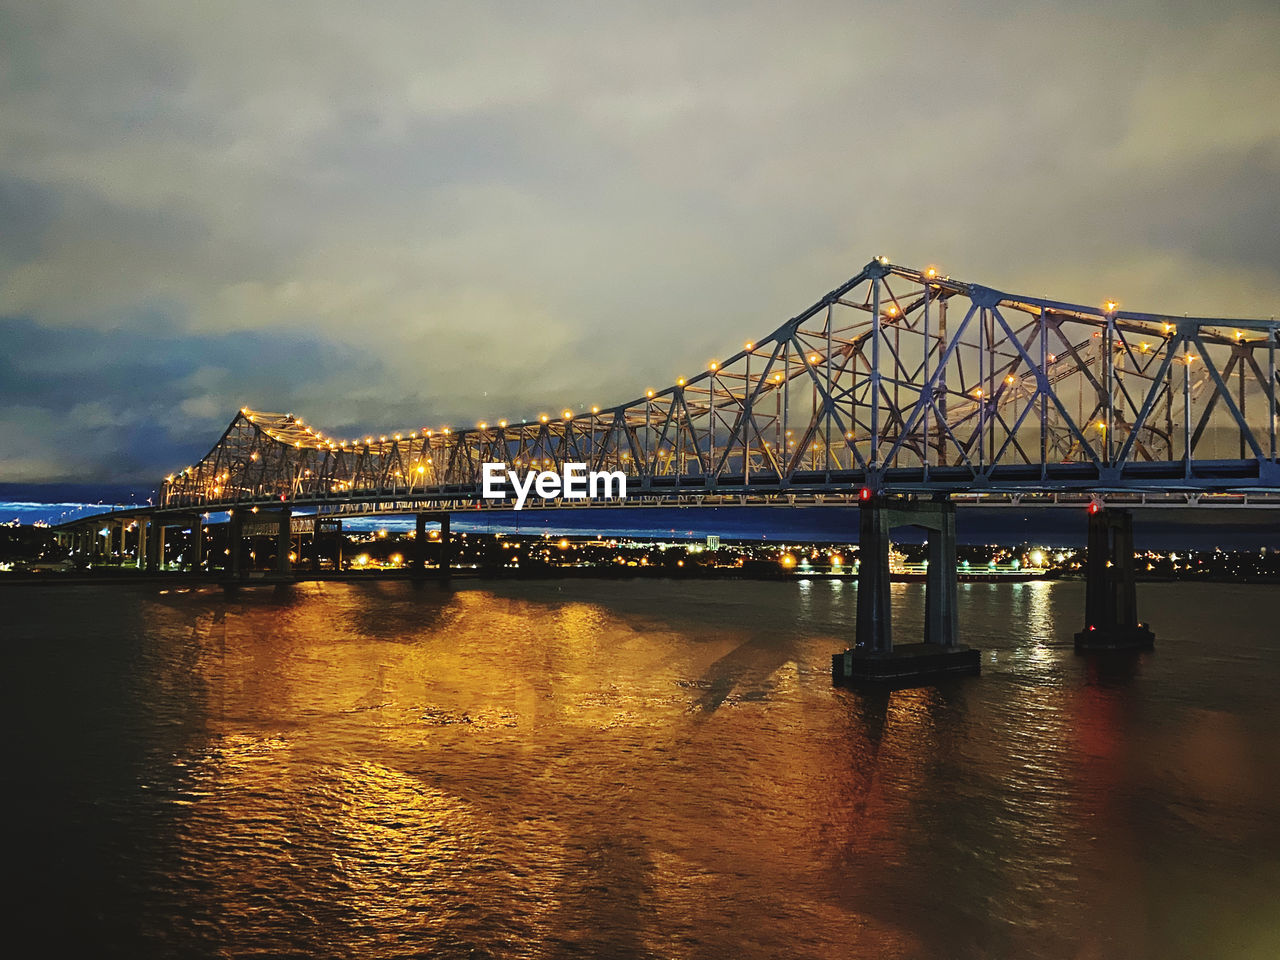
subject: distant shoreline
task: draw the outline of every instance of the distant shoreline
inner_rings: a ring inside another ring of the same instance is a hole
[[[432,584],[441,583],[437,570],[429,569],[424,576],[415,576],[406,570],[338,571],[301,572],[283,577],[263,570],[250,577],[235,580],[214,574],[140,572],[136,574],[115,571],[99,573],[0,574],[0,586],[29,587],[147,584],[175,586],[216,586],[245,587],[284,586],[309,582],[366,582],[399,580]],[[665,569],[644,570],[629,568],[625,572],[607,568],[542,569],[525,572],[458,568],[450,572],[450,580],[532,581],[545,580],[718,580],[772,582],[792,582],[826,580],[857,583],[857,574],[791,574],[780,571],[775,575],[747,572],[737,569],[693,569],[678,572]],[[976,573],[957,576],[960,583],[1022,583],[1038,581],[1066,581],[1083,582],[1083,576],[1057,573],[1034,575]],[[1280,579],[1233,576],[1153,577],[1138,575],[1139,583],[1238,583],[1258,585],[1280,585]],[[924,583],[927,577],[921,573],[891,574],[891,581],[897,583]]]

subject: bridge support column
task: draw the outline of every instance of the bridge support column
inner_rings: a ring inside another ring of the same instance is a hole
[[[136,521],[137,525],[137,548],[136,567],[140,570],[146,570],[148,561],[148,529],[149,519],[145,517],[138,517]]]
[[[127,554],[127,521],[119,520],[119,538],[118,542],[119,556],[119,566],[124,567]]]
[[[949,502],[941,505],[938,527],[930,529],[928,539],[926,589],[925,643],[939,645],[946,648],[955,648],[958,644],[957,591],[957,560],[954,505]]]
[[[878,498],[862,502],[860,513],[859,566],[855,647],[833,656],[833,681],[838,684],[864,683],[899,686],[927,685],[945,676],[979,673],[980,651],[958,643],[955,508],[951,502],[884,501]],[[925,596],[926,608],[924,642],[893,646],[889,558],[891,528],[905,525],[916,526],[928,530],[928,567]]]
[[[277,531],[276,542],[277,560],[276,569],[278,573],[285,574],[291,572],[290,552],[292,547],[291,524],[291,508],[286,505],[281,508],[277,518]]]
[[[1090,508],[1086,565],[1086,627],[1075,635],[1076,650],[1151,649],[1154,643],[1154,635],[1147,625],[1137,620],[1135,564],[1131,512],[1123,510],[1101,508],[1095,504]]]
[[[450,514],[446,512],[439,515],[440,529],[440,543],[441,549],[440,553],[439,574],[441,581],[448,582],[451,575],[451,567],[453,556],[453,548],[450,530]]]
[[[863,505],[860,510],[859,553],[860,558],[858,580],[855,649],[871,654],[887,654],[893,652],[889,559],[890,541],[889,511],[879,503]]]
[[[413,553],[411,558],[410,567],[411,576],[416,579],[422,578],[425,574],[427,532],[426,527],[428,518],[426,514],[418,513],[415,517],[415,531]]]
[[[190,558],[189,563],[189,570],[194,573],[200,572],[203,559],[204,540],[203,521],[201,516],[197,514],[192,522],[190,546],[188,552]]]
[[[243,511],[235,509],[231,511],[227,525],[227,562],[225,569],[231,579],[240,579],[245,573],[242,554],[244,519]]]
[[[165,528],[163,519],[153,517],[150,523],[149,538],[150,542],[147,552],[147,569],[153,572],[162,570],[164,563]]]

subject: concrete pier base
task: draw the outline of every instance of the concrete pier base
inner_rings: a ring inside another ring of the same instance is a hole
[[[1086,619],[1085,628],[1075,634],[1076,651],[1109,651],[1153,649],[1155,637],[1148,625],[1137,620],[1136,583],[1132,517],[1128,511],[1101,507],[1096,504],[1090,508],[1086,562]]]
[[[922,501],[864,499],[860,506],[859,564],[855,647],[833,656],[833,683],[922,686],[947,676],[978,674],[980,667],[980,651],[958,643],[955,505],[947,501]],[[893,642],[889,566],[890,532],[893,527],[910,525],[928,532],[928,564],[925,594],[924,642],[897,645]]]
[[[832,665],[833,682],[838,685],[878,685],[917,686],[949,676],[979,675],[980,671],[980,650],[961,645],[946,646],[931,643],[897,644],[892,650],[876,652],[851,649],[833,656]]]
[[[438,522],[440,526],[439,535],[439,557],[437,577],[441,582],[447,582],[450,578],[452,555],[452,545],[450,527],[450,514],[446,512],[432,514],[422,513],[417,515],[415,525],[415,541],[410,563],[411,576],[415,579],[422,579],[426,577],[427,548],[429,541],[426,526],[428,522]]]
[[[1146,624],[1140,623],[1134,626],[1114,626],[1098,628],[1087,628],[1075,634],[1075,649],[1082,652],[1088,651],[1150,650],[1154,648],[1155,635]]]

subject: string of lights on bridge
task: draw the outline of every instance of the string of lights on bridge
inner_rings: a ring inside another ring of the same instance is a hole
[[[1233,322],[1122,312],[1116,299],[1091,307],[1011,295],[941,275],[936,265],[921,271],[892,265],[881,255],[854,278],[775,330],[759,345],[751,340],[726,360],[710,360],[702,373],[677,377],[671,386],[606,409],[594,404],[517,422],[481,420],[466,429],[446,425],[345,440],[329,435],[291,414],[268,414],[241,407],[241,424],[280,446],[317,451],[322,459],[330,452],[391,456],[386,479],[433,476],[423,483],[458,483],[453,457],[461,443],[516,466],[551,465],[563,457],[571,438],[617,464],[634,460],[619,438],[643,426],[644,436],[634,466],[643,473],[666,476],[671,458],[684,457],[690,464],[673,468],[676,477],[803,471],[799,457],[826,450],[826,471],[873,467],[909,453],[929,468],[928,447],[937,446],[936,466],[943,467],[944,428],[951,463],[982,466],[984,431],[998,427],[1009,436],[1000,449],[992,432],[987,463],[999,463],[1037,399],[1054,405],[1052,423],[1039,413],[1042,455],[1045,430],[1055,430],[1053,444],[1070,442],[1073,462],[1113,463],[1140,449],[1142,460],[1175,460],[1171,426],[1162,433],[1154,421],[1155,383],[1171,377],[1174,362],[1190,371],[1207,345],[1270,343],[1274,355],[1277,332],[1274,322],[1242,321],[1262,338],[1221,329]],[[1217,385],[1186,448],[1197,442],[1233,368],[1216,369],[1212,361],[1191,396],[1211,377]],[[200,462],[198,484],[216,500],[233,474],[211,462],[212,453]],[[923,381],[903,363],[922,363],[882,338],[920,336],[923,303]],[[788,426],[804,427],[805,409],[787,423],[788,407],[813,384],[813,421],[798,439]],[[1099,393],[1093,416],[1068,414],[1062,401],[1077,402],[1072,382],[1082,401],[1091,384]],[[1039,357],[1033,360],[1031,342],[1017,342],[1032,327],[1027,320],[1006,320],[1000,309],[1028,314],[1039,327]],[[957,297],[973,305],[949,335],[946,326],[946,301]],[[331,476],[325,467],[325,489],[338,493],[369,485],[354,476]],[[1245,363],[1240,360],[1241,400],[1238,414],[1229,395],[1220,397],[1241,428],[1242,458],[1246,435],[1243,398]],[[861,310],[865,319],[833,332],[832,308]],[[1147,400],[1129,398],[1122,374],[1153,384]],[[245,466],[280,449],[255,443],[242,449]],[[977,350],[977,385],[959,358]],[[1067,323],[1085,324],[1084,341],[1064,338]],[[298,462],[298,477],[320,477],[312,460]],[[1050,333],[1062,341],[1069,355],[1046,350]],[[940,326],[929,329],[930,298],[939,305]],[[891,352],[886,366],[869,355],[883,343]],[[562,449],[539,449],[549,428]],[[1162,444],[1159,458],[1142,448],[1154,436]],[[844,296],[865,281],[865,300]],[[658,416],[656,445],[650,434],[650,410]],[[763,410],[765,398],[778,398],[778,413]],[[946,396],[970,405],[953,407],[947,423]],[[960,368],[950,383],[942,372],[949,364]],[[188,467],[177,473],[183,483],[198,468]],[[1085,429],[1098,435],[1096,446],[1083,438]],[[1129,433],[1112,441],[1113,426]],[[1099,346],[1085,352],[1090,335]],[[895,289],[899,278],[913,287]],[[520,449],[502,452],[518,439]],[[894,397],[879,391],[890,384]],[[935,395],[944,398],[935,414]],[[898,404],[899,387],[908,403]],[[936,353],[936,374],[928,367]],[[752,370],[755,356],[765,365]]]

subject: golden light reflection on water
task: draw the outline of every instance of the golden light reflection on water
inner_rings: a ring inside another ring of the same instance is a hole
[[[1069,643],[1082,600],[1078,584],[967,584],[962,592],[961,634],[984,650],[983,677],[921,689],[864,693],[831,689],[828,658],[852,635],[856,589],[850,584],[636,582],[467,584],[451,591],[400,584],[322,584],[280,593],[101,594],[79,655],[87,664],[125,650],[128,698],[107,703],[100,750],[124,743],[138,755],[121,816],[156,836],[117,871],[164,878],[132,889],[150,943],[200,945],[198,952],[312,955],[566,956],[1203,956],[1233,928],[1251,945],[1275,943],[1266,893],[1280,893],[1280,810],[1269,784],[1280,772],[1273,691],[1280,669],[1265,655],[1266,625],[1243,620],[1211,649],[1198,640],[1233,608],[1207,613],[1179,592],[1155,596],[1152,607],[1174,612],[1154,654],[1118,663],[1075,657]],[[923,587],[901,583],[892,592],[899,641],[920,628]]]
[[[710,887],[723,895],[724,878],[748,873],[810,877],[814,866],[795,854],[809,844],[790,816],[777,816],[829,773],[820,755],[792,754],[784,731],[774,730],[762,753],[787,765],[786,775],[757,780],[750,751],[707,782],[695,771],[699,758],[753,726],[769,727],[772,701],[810,695],[789,638],[744,637],[734,623],[700,624],[694,644],[684,632],[621,619],[604,605],[570,600],[551,604],[475,591],[423,595],[416,604],[395,596],[376,597],[374,610],[357,588],[330,585],[302,591],[282,606],[250,598],[196,622],[203,686],[212,693],[209,726],[220,735],[193,774],[194,809],[184,821],[184,846],[222,853],[214,911],[269,925],[253,906],[273,880],[262,872],[306,838],[303,879],[285,884],[293,896],[304,887],[341,915],[374,917],[380,927],[423,936],[443,925],[467,943],[489,949],[494,936],[553,943],[559,938],[593,940],[614,929],[628,947],[678,954],[706,919],[696,905]],[[886,949],[899,935],[851,915],[838,924],[853,942],[869,934]],[[750,924],[761,890],[717,911]],[[779,930],[758,934],[781,950],[791,936],[782,910]],[[490,907],[471,917],[448,906],[453,896]]]

